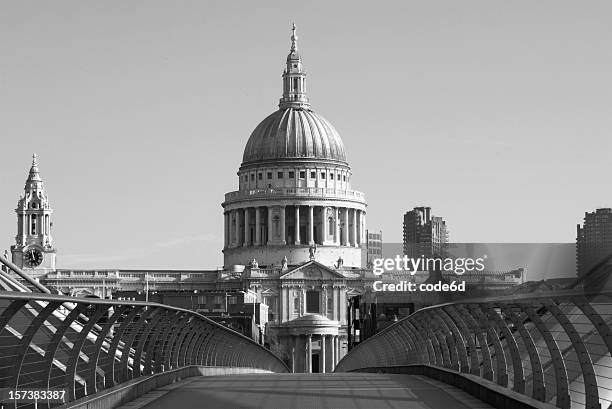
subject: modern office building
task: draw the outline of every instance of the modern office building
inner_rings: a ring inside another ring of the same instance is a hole
[[[583,276],[599,263],[605,258],[612,255],[612,208],[601,208],[591,212],[586,212],[583,225],[577,224],[576,252],[577,272],[578,276]]]
[[[404,254],[410,257],[417,258],[423,256],[427,257],[442,256],[445,254],[445,248],[448,243],[448,230],[445,221],[440,217],[433,216],[430,207],[415,207],[414,209],[405,213],[403,221],[403,242]]]
[[[369,266],[372,264],[374,259],[383,258],[383,246],[382,231],[374,232],[376,231],[366,230],[366,236],[365,261],[364,265]]]

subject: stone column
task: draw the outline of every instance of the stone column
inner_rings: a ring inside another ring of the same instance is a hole
[[[363,211],[361,212],[362,220],[361,226],[362,230],[362,242],[364,242],[367,240],[366,235],[366,228],[367,230],[366,223],[366,215],[365,211]]]
[[[245,225],[244,234],[244,241],[243,246],[247,246],[251,243],[249,243],[250,239],[249,224],[249,208],[245,208],[244,211],[244,227]]]
[[[358,245],[361,245],[362,241],[361,232],[361,211],[359,210],[355,210],[357,219],[358,230],[358,236],[356,237],[356,241]]]
[[[346,318],[347,304],[346,293],[348,288],[344,287],[340,289],[339,290],[339,317],[338,321],[341,322],[345,322]]]
[[[339,361],[340,350],[339,345],[339,336],[334,336],[334,344],[335,354],[335,358],[334,367]]]
[[[234,246],[235,238],[234,240],[235,227],[233,230],[232,225],[232,217],[234,217],[234,211],[230,211],[228,212],[229,220],[229,247],[233,247]]]
[[[235,243],[236,247],[240,246],[241,245],[240,234],[240,215],[241,209],[237,209],[235,211],[234,210],[236,223],[235,228]]]
[[[308,244],[312,246],[314,243],[314,207],[311,205],[309,205],[309,209],[308,230]]]
[[[321,335],[321,359],[322,363],[321,368],[321,372],[324,373],[326,372],[326,337],[325,335]]]
[[[229,247],[229,214],[226,212],[224,212],[224,246],[225,248]]]
[[[290,301],[290,292],[289,288],[285,287],[282,288],[283,298],[283,302],[281,306],[282,310],[283,310],[281,316],[283,317],[281,322],[286,322],[290,320],[290,316],[291,312],[289,307]]]
[[[291,367],[292,373],[295,373],[295,365],[296,355],[296,351],[298,347],[298,336],[292,336],[293,343],[291,351],[292,355],[291,363]]]
[[[339,290],[338,288],[334,286],[332,291],[333,297],[332,303],[333,309],[333,314],[332,316],[334,321],[339,321],[339,315],[338,313],[339,309],[338,305],[339,301]]]
[[[351,244],[356,247],[360,246],[359,245],[359,241],[357,235],[358,230],[357,229],[357,209],[353,209],[353,215],[352,238],[352,242]]]
[[[258,246],[261,245],[261,211],[260,207],[256,207],[255,210],[255,241],[254,245]]]
[[[326,244],[328,240],[328,224],[327,213],[327,209],[326,207],[322,207],[322,219],[322,228],[321,230],[323,235],[322,240],[322,244]]]
[[[307,338],[307,358],[306,367],[308,368],[307,373],[312,373],[312,335],[308,333]]]
[[[335,223],[334,234],[334,244],[336,245],[340,245],[340,227],[339,208],[335,206],[334,211],[334,219]]]
[[[21,224],[21,245],[24,245],[25,243],[25,239],[27,232],[27,217],[24,212],[24,214],[21,215],[21,220],[20,218]]]
[[[330,355],[331,353],[330,360],[330,372],[334,372],[333,371],[335,368],[335,355],[334,340],[335,336],[331,335],[333,336],[330,336]]]
[[[281,244],[286,244],[286,238],[285,217],[285,206],[281,206],[280,209],[280,224],[281,240]]]
[[[300,207],[299,205],[295,205],[295,244],[300,244]]]
[[[349,220],[348,213],[349,215],[349,210],[348,208],[344,208],[343,214],[344,218],[344,223],[343,234],[344,240],[341,244],[345,246],[349,246],[350,241],[349,240]]]
[[[273,214],[272,208],[273,210],[272,206],[268,206],[267,211],[268,209],[268,238],[267,243],[268,245],[272,244],[273,232],[273,231],[272,224],[273,226],[272,219],[272,212]]]

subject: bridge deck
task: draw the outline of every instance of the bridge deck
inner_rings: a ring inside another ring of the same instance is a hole
[[[190,378],[184,381],[158,389],[122,407],[126,409],[189,408],[361,408],[367,409],[390,408],[490,408],[491,406],[458,389],[426,377],[411,375],[347,373],[337,374],[293,374],[237,375]]]

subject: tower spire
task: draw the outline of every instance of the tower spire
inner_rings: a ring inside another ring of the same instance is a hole
[[[42,189],[42,180],[40,176],[38,165],[38,156],[35,152],[32,156],[32,162],[28,177],[26,183],[26,190],[29,190],[37,188]]]
[[[290,52],[287,57],[286,68],[283,73],[283,95],[279,103],[279,108],[282,109],[292,108],[297,109],[310,109],[310,105],[306,93],[305,80],[306,74],[303,70],[301,57],[298,50],[296,27],[294,22],[292,26],[291,45]]]

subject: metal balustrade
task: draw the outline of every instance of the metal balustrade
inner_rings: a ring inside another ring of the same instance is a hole
[[[52,293],[49,289],[44,286],[24,272],[17,266],[4,257],[0,255],[0,291],[10,291],[33,292]]]
[[[275,355],[250,339],[192,311],[153,303],[112,301],[95,298],[79,298],[40,293],[9,291],[0,293],[0,387],[13,390],[34,389],[63,389],[67,391],[66,400],[70,401],[91,395],[132,379],[192,365],[254,368],[275,372],[289,372],[287,366]],[[24,408],[28,403],[11,403]],[[45,406],[58,405],[45,402]]]
[[[561,408],[610,408],[612,400],[612,291],[589,293],[572,290],[531,295],[476,299],[439,305],[422,309],[388,327],[355,347],[336,367],[337,372],[416,365],[441,367],[464,374],[470,374],[525,395],[538,401],[550,403]]]

